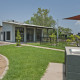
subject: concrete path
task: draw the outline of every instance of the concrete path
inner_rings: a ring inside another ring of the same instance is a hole
[[[13,44],[15,43],[8,42],[0,41],[0,46],[7,45]]]
[[[25,46],[29,46],[39,48],[48,49],[53,50],[60,51],[64,52],[64,50],[52,48],[44,47],[31,45],[25,44],[21,44]]]
[[[41,79],[42,80],[65,80],[65,68],[64,64],[56,63],[50,63],[44,75]]]
[[[9,62],[7,58],[4,56],[0,54],[0,79],[2,79],[3,78],[5,74],[8,69]]]

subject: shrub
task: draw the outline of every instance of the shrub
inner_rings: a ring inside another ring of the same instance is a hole
[[[68,39],[66,41],[68,45],[72,42],[70,41],[72,40]]]
[[[20,46],[21,45],[20,42],[21,38],[19,30],[17,30],[17,35],[16,39],[17,41],[16,46]]]
[[[70,41],[75,41],[75,39],[74,35],[70,35],[69,38],[72,40]]]
[[[55,43],[56,39],[56,35],[54,33],[51,35],[48,36],[51,37],[53,39],[53,43]]]

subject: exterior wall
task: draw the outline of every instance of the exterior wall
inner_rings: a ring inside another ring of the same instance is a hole
[[[0,27],[0,42],[1,40],[1,35],[2,27]]]
[[[2,32],[5,32],[5,41],[13,42],[12,41],[12,25],[7,23],[2,23],[3,27],[2,28]],[[6,40],[6,39],[7,33],[6,35],[7,31],[10,31],[10,40]],[[3,40],[2,38],[1,40]]]
[[[15,25],[12,25],[12,36],[11,34],[12,38],[12,42],[15,42]]]

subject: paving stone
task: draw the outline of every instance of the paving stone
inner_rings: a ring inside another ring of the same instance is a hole
[[[49,65],[44,75],[41,79],[42,80],[66,80],[65,77],[65,65],[64,64],[56,63],[49,63]]]

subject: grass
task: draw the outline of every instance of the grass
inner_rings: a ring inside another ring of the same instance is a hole
[[[64,52],[50,50],[42,49],[31,47],[24,46],[22,47],[15,47],[15,45],[7,45],[3,46],[0,46],[0,54],[2,54],[8,58],[9,60],[10,65],[9,63],[9,69],[7,73],[3,79],[1,80],[40,80],[40,79],[43,75],[49,63],[49,62],[60,63],[64,63]]]
[[[52,45],[49,43],[41,43],[43,44],[37,43],[26,43],[28,44],[38,46],[46,47],[53,48],[60,49],[64,50],[66,45],[66,43],[65,42],[61,43],[58,43],[57,47],[56,45]]]

